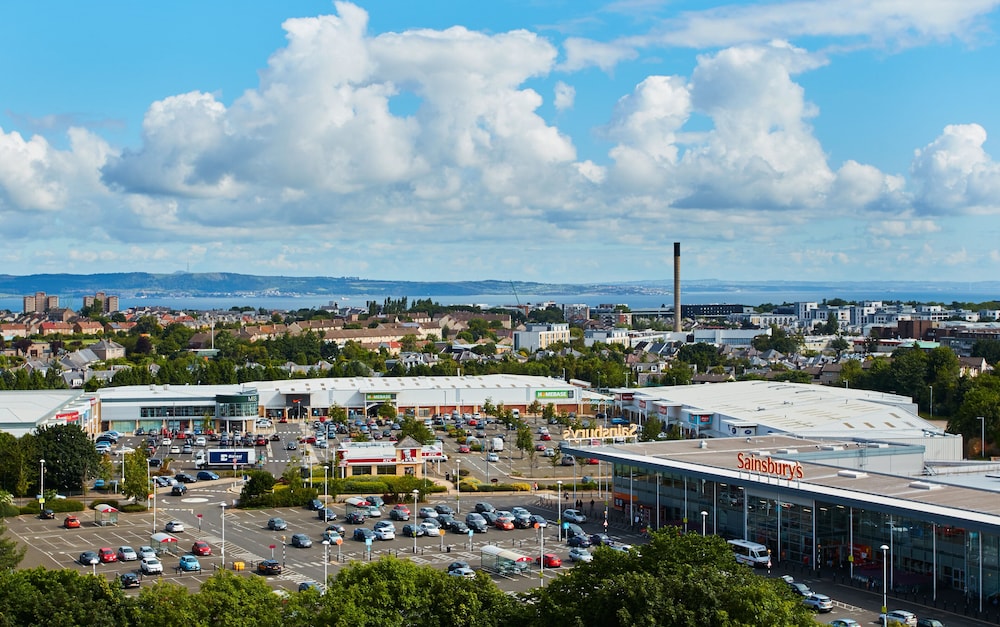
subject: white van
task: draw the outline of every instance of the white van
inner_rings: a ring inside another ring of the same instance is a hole
[[[733,553],[735,558],[738,563],[749,565],[755,568],[762,567],[768,567],[770,563],[770,553],[768,549],[765,545],[740,539],[728,540],[729,545]]]

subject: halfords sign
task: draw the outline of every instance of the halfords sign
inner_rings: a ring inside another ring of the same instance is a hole
[[[572,439],[604,439],[622,437],[634,437],[638,435],[638,425],[634,424],[610,427],[601,427],[590,429],[566,430],[567,438]]]
[[[796,479],[802,479],[804,476],[803,468],[801,464],[797,462],[777,461],[770,457],[762,458],[751,455],[745,454],[741,452],[737,455],[738,469],[765,474],[777,475],[790,481]]]

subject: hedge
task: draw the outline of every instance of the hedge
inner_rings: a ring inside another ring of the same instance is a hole
[[[85,509],[84,503],[80,501],[71,499],[48,499],[44,507],[58,513],[79,512]],[[37,500],[32,500],[20,508],[21,514],[35,514],[39,512],[41,507]]]
[[[319,492],[314,488],[298,488],[293,490],[276,484],[273,492],[259,495],[251,498],[241,497],[239,503],[240,509],[282,507],[302,507],[318,497]]]

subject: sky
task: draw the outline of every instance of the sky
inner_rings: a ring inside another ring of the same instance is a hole
[[[129,272],[225,272],[293,276],[342,276],[411,281],[510,280],[584,284],[670,279],[673,242],[681,242],[684,279],[849,281],[882,279],[960,281],[994,280],[1000,268],[1000,154],[990,134],[1000,134],[998,0],[766,0],[735,2],[668,0],[509,0],[498,2],[384,0],[365,2],[231,0],[150,2],[52,0],[0,3],[0,272],[8,274]]]

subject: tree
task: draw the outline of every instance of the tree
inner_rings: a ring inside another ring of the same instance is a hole
[[[124,472],[124,479],[122,491],[125,496],[140,501],[145,500],[151,491],[148,482],[148,458],[145,449],[139,448],[134,451],[123,456]]]
[[[35,437],[38,458],[34,460],[35,466],[39,466],[38,459],[46,459],[45,471],[47,482],[60,490],[77,491],[98,471],[101,457],[90,440],[80,427],[74,424],[44,426],[37,429]]]
[[[49,570],[38,568],[27,570],[22,570],[0,577],[0,605],[3,609],[0,615],[3,625],[134,625],[137,617],[128,599],[121,589],[113,585],[102,575],[83,574],[73,569],[59,569]]]
[[[521,452],[521,458],[523,459],[525,450],[533,450],[533,438],[530,428],[522,422],[517,425],[515,445]]]
[[[389,403],[382,403],[378,409],[378,416],[383,419],[390,421],[395,421],[398,415],[396,407]]]
[[[661,380],[664,385],[689,385],[693,380],[693,372],[689,365],[683,361],[673,360],[666,369],[661,372]]]
[[[640,441],[655,441],[657,437],[664,429],[663,423],[656,414],[650,414],[647,418],[640,435]]]
[[[2,519],[0,519],[0,573],[5,573],[15,570],[23,559],[26,551],[26,546],[19,545],[17,541],[9,538],[5,537],[6,530],[6,526]]]
[[[399,440],[403,440],[406,436],[410,436],[418,442],[423,443],[429,442],[434,440],[434,433],[421,421],[419,421],[412,417],[405,417],[401,423],[401,429],[398,436]]]
[[[837,356],[841,355],[844,351],[850,348],[850,343],[842,336],[838,336],[829,343],[829,348],[837,352]]]

